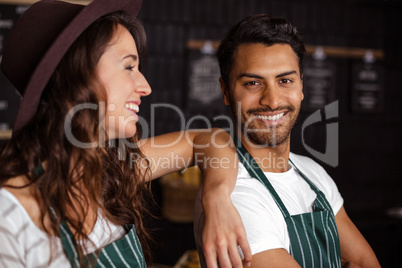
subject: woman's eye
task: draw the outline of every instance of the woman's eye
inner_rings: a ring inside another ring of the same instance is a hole
[[[136,66],[128,66],[124,69],[132,71],[135,67]]]

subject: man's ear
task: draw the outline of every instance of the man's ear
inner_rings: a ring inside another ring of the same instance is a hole
[[[230,105],[230,99],[228,90],[229,90],[226,86],[222,78],[220,76],[219,81],[220,85],[222,94],[224,99],[224,104],[226,105]]]

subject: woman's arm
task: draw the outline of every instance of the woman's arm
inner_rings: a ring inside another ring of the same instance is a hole
[[[172,172],[180,170],[190,166],[194,165],[193,143],[196,135],[203,133],[211,133],[211,130],[207,129],[208,130],[192,130],[169,133],[141,140],[139,143],[140,148],[150,163],[151,175],[151,179],[155,179]]]

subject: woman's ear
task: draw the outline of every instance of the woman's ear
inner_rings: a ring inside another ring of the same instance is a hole
[[[304,75],[303,73],[301,77],[302,89],[302,101],[304,98]]]
[[[220,85],[222,94],[224,99],[224,104],[226,105],[230,105],[230,99],[228,90],[229,90],[226,86],[226,85],[222,78],[220,76],[219,81]]]

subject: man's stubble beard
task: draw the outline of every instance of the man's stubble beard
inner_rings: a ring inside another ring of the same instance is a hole
[[[292,106],[281,106],[276,109],[272,109],[268,107],[265,108],[251,109],[244,113],[241,111],[241,107],[240,103],[235,103],[233,99],[231,99],[231,105],[232,115],[235,121],[235,125],[238,126],[240,123],[240,129],[246,140],[253,143],[249,145],[268,147],[276,147],[287,142],[290,138],[291,131],[295,124],[299,114],[300,110]],[[266,112],[271,111],[282,110],[286,109],[290,118],[289,124],[286,126],[280,125],[279,127],[275,126],[267,126],[257,118],[249,117],[247,120],[246,114],[250,115],[249,116],[259,112]],[[277,130],[283,128],[285,129],[281,132]],[[239,115],[241,119],[239,122]]]

